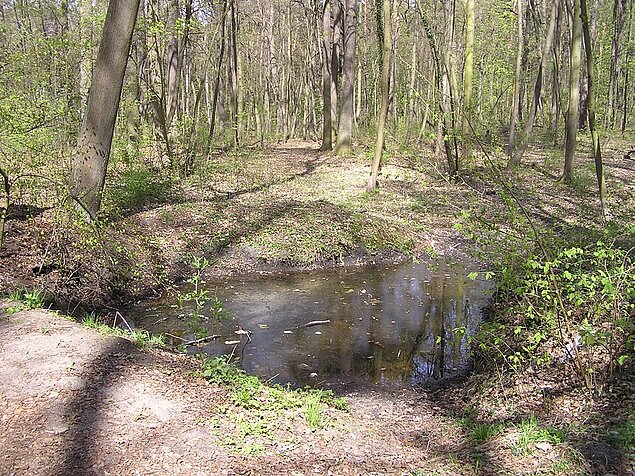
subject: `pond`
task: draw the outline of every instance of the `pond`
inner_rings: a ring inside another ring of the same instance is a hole
[[[433,265],[408,263],[390,266],[324,270],[311,272],[227,280],[205,284],[211,295],[217,296],[221,302],[209,303],[198,311],[204,316],[212,315],[211,305],[227,317],[221,320],[207,317],[195,318],[198,313],[193,302],[186,302],[177,308],[175,294],[164,296],[159,301],[131,310],[135,325],[152,333],[167,333],[175,345],[207,336],[200,344],[188,346],[189,353],[226,354],[248,372],[273,383],[318,386],[368,384],[385,385],[417,385],[454,376],[466,370],[468,363],[468,336],[475,332],[481,320],[482,310],[487,304],[492,286],[487,280],[468,278],[469,271],[460,265],[438,262]],[[179,291],[180,296],[192,290],[190,284]]]

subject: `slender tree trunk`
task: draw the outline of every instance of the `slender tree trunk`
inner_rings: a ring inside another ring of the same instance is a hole
[[[165,105],[166,128],[170,130],[176,112],[178,108],[179,91],[181,82],[181,69],[179,49],[179,33],[177,30],[177,25],[179,17],[179,4],[178,0],[170,0],[168,7],[168,19],[167,26],[169,34],[169,38],[166,56],[167,56],[167,91]]]
[[[86,219],[90,221],[95,219],[100,208],[106,175],[111,146],[131,40],[139,5],[139,0],[110,0],[105,20],[100,46],[95,65],[87,107],[79,137],[77,150],[73,157],[70,177],[72,196],[85,212]]]
[[[227,12],[228,10],[228,0],[224,0],[221,22],[220,47],[219,56],[217,66],[217,70],[212,100],[210,126],[206,149],[208,156],[212,146],[216,123],[216,118],[220,93],[221,76],[225,50],[226,36],[225,29]]]
[[[628,102],[628,92],[629,80],[630,68],[631,48],[627,48],[625,57],[624,68],[625,72],[622,90],[623,90],[624,112],[622,116],[621,129],[621,133],[624,134],[627,122]],[[632,22],[633,6],[631,5],[629,9],[628,27],[628,31],[627,44],[631,45],[632,31]]]
[[[341,0],[331,0],[332,28],[332,33],[331,72],[331,99],[330,103],[331,109],[332,140],[336,138],[338,126],[338,96],[340,69],[340,54],[341,50],[343,14],[342,9]]]
[[[591,39],[587,9],[587,0],[580,0],[580,7],[587,68],[588,102],[587,106],[589,130],[591,134],[597,180],[599,189],[599,196],[603,217],[606,223],[610,218],[610,213],[607,198],[606,184],[604,175],[599,133],[596,127],[595,119],[596,109],[594,60],[593,62]]]
[[[345,0],[344,25],[344,81],[338,131],[335,152],[340,155],[346,155],[350,153],[352,142],[353,109],[356,57],[355,51],[356,47],[357,27],[357,0]]]
[[[569,79],[569,102],[566,121],[565,142],[565,157],[562,181],[569,183],[573,180],[573,169],[577,139],[578,122],[579,116],[580,92],[581,43],[582,35],[580,12],[580,0],[574,0],[574,5],[572,17],[572,27],[570,72]]]
[[[237,39],[237,32],[238,28],[237,23],[237,11],[236,0],[231,0],[231,66],[230,64],[231,72],[231,99],[233,140],[235,148],[239,146],[239,104],[238,97],[239,93],[238,88],[238,62]]]
[[[3,194],[0,203],[0,250],[2,250],[4,241],[5,223],[8,210],[10,202],[10,183],[8,175],[1,167],[0,170],[0,175],[2,178],[2,185],[3,183],[2,192]]]
[[[320,150],[327,151],[332,149],[332,125],[331,102],[331,85],[332,81],[331,74],[332,28],[330,6],[330,0],[324,0],[322,14],[322,23],[323,27],[322,36],[322,71],[323,119],[322,142]]]
[[[549,24],[547,28],[546,36],[542,51],[541,60],[538,69],[530,112],[524,129],[521,143],[509,161],[508,166],[512,168],[520,165],[522,157],[529,143],[541,97],[543,82],[543,75],[546,70],[548,58],[551,52],[554,37],[557,8],[557,4],[558,0],[553,2]]]
[[[91,46],[93,35],[93,23],[91,19],[92,15],[92,0],[78,0],[78,7],[79,36],[81,45],[81,58],[79,64],[79,94],[81,103],[80,111],[83,112],[87,101],[90,87],[92,55]]]
[[[515,129],[519,116],[521,88],[520,87],[521,79],[523,48],[524,39],[523,36],[523,17],[522,0],[517,0],[517,19],[518,45],[515,74],[513,85],[513,104],[510,121],[510,128],[508,150],[508,154],[510,161],[513,156],[515,140]]]
[[[622,45],[621,44],[621,38],[626,16],[626,0],[614,0],[613,5],[613,21],[611,48],[611,56],[609,76],[609,86],[606,117],[608,127],[611,128],[615,125],[616,113],[618,98],[618,85],[621,74],[621,66],[620,62]]]
[[[472,116],[472,92],[474,45],[475,25],[475,0],[466,0],[465,4],[466,12],[466,20],[465,55],[463,81],[463,92],[464,96],[463,105],[462,138],[462,160],[466,163],[470,155],[470,140],[467,138],[471,136],[470,129],[470,124]]]
[[[381,97],[382,97],[380,114],[379,114],[377,130],[377,138],[374,158],[370,175],[367,186],[367,191],[373,191],[377,186],[377,180],[380,167],[384,144],[385,124],[388,111],[390,71],[391,65],[392,37],[391,30],[392,29],[391,4],[390,0],[383,0],[382,13],[383,40],[382,55]]]

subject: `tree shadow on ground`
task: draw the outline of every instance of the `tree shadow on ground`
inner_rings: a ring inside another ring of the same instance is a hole
[[[428,393],[423,393],[422,399],[428,401],[438,409],[441,418],[463,428],[461,437],[452,444],[438,444],[439,438],[435,433],[422,432],[411,436],[418,446],[426,447],[432,460],[443,460],[449,465],[458,465],[470,469],[470,474],[485,475],[530,474],[571,474],[581,468],[586,472],[574,474],[607,475],[625,475],[634,474],[635,464],[621,449],[616,437],[627,418],[635,413],[633,368],[622,374],[616,384],[621,390],[608,393],[603,397],[590,400],[593,410],[584,421],[573,421],[571,427],[551,414],[555,405],[562,405],[562,396],[584,397],[562,381],[553,386],[535,389],[534,393],[523,408],[519,408],[506,418],[482,420],[471,416],[476,414],[487,414],[487,410],[478,407],[479,397],[469,398],[462,387],[467,382],[455,381],[444,387]],[[561,443],[554,443],[540,449],[530,446],[523,450],[517,440],[506,438],[501,447],[501,441],[490,437],[484,441],[476,441],[472,428],[485,425],[503,428],[514,428],[518,437],[523,421],[528,421],[532,416],[536,417],[539,428],[565,432],[565,440]],[[535,461],[552,466],[531,467]],[[465,427],[466,419],[471,423]]]
[[[76,393],[74,397],[66,406],[64,414],[64,419],[69,428],[63,437],[63,456],[58,465],[52,469],[52,474],[61,476],[74,475],[96,475],[101,473],[98,469],[99,462],[96,458],[96,450],[100,443],[95,435],[99,426],[103,424],[102,410],[108,403],[108,390],[119,376],[123,368],[126,364],[125,357],[138,352],[130,341],[118,338],[112,338],[109,343],[94,359],[83,366],[85,372],[82,377],[83,385]]]

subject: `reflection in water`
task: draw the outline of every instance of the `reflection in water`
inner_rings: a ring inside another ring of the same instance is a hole
[[[203,322],[209,333],[222,336],[194,350],[211,354],[233,354],[245,370],[270,381],[298,385],[325,383],[352,383],[362,380],[384,385],[409,383],[416,384],[453,375],[465,369],[467,358],[467,336],[474,333],[481,317],[481,309],[486,304],[489,285],[485,282],[468,280],[465,268],[442,264],[433,272],[425,265],[404,264],[387,268],[365,268],[350,270],[333,270],[218,283],[212,289],[223,301],[232,318],[222,322]],[[188,339],[194,337],[187,324],[170,305],[174,300],[167,297],[154,307],[136,310],[134,316],[137,325],[156,333],[165,332]],[[314,321],[329,321],[317,325]],[[466,334],[455,329],[464,329]]]

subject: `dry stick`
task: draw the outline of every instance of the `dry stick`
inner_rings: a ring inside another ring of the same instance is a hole
[[[213,336],[209,336],[197,339],[184,342],[180,345],[188,346],[191,346],[217,339],[218,338],[222,336],[218,335],[211,335]]]
[[[132,334],[134,332],[133,330],[127,321],[119,311],[117,310],[115,314],[115,325],[116,323],[117,318],[121,319],[128,329]]]
[[[298,329],[311,327],[319,325],[330,324],[332,320],[328,319],[330,320],[321,320],[311,321],[303,325],[297,326],[290,329]]]

